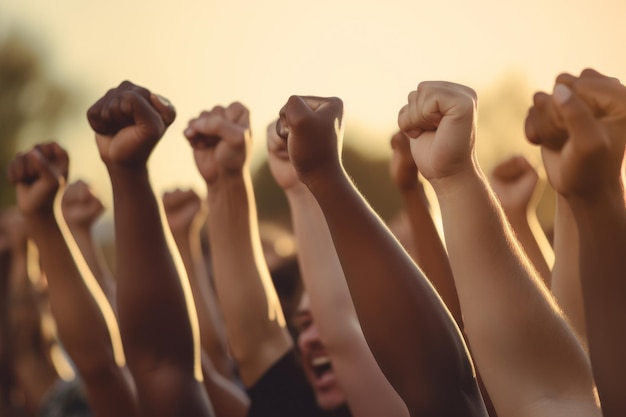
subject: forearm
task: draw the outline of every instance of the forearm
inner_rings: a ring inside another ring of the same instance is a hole
[[[81,271],[77,263],[81,262],[80,254],[73,254],[65,240],[61,229],[52,214],[46,217],[30,218],[26,221],[29,232],[39,250],[42,267],[46,272],[49,283],[49,293],[50,305],[63,345],[81,373],[85,376],[106,369],[123,365],[124,359],[118,328],[112,310],[99,286],[88,270]]]
[[[624,317],[626,310],[623,297],[626,292],[626,260],[624,249],[626,245],[626,209],[624,203],[622,190],[616,190],[613,194],[604,196],[596,202],[582,202],[569,199],[578,226],[580,249],[580,273],[584,297],[584,303],[590,354],[603,410],[606,416],[617,416],[624,407],[624,398],[618,387],[622,386],[626,367],[622,358],[626,341],[626,327],[621,324],[616,324],[616,317]]]
[[[402,196],[406,213],[410,223],[416,254],[416,262],[436,289],[461,329],[463,326],[460,306],[448,255],[432,217],[428,207],[426,197],[421,184],[412,189],[403,191]]]
[[[578,227],[568,202],[563,196],[558,195],[554,225],[554,237],[555,261],[552,273],[551,284],[551,289],[560,306],[585,347],[588,346],[585,318],[585,311],[580,273],[580,259]]]
[[[97,248],[94,242],[91,230],[82,228],[70,228],[69,229],[82,255],[93,275],[102,289],[113,309],[116,310],[115,287],[115,283],[114,279],[101,250]]]
[[[433,413],[467,411],[467,397],[460,394],[476,390],[471,364],[460,333],[451,316],[434,289],[399,244],[349,181],[344,172],[331,179],[309,186],[324,213],[364,333],[375,357],[389,380],[405,401],[412,413],[421,411]]]
[[[356,314],[339,260],[324,216],[316,200],[305,186],[301,186],[287,192],[298,250],[298,259],[305,287],[310,300],[311,310],[325,347],[329,354],[339,381],[342,386],[352,413],[359,416],[379,416],[386,413],[396,416],[407,415],[406,406],[382,373],[368,346]]]
[[[551,271],[550,266],[554,261],[554,254],[550,245],[543,231],[536,214],[524,211],[520,213],[505,209],[506,215],[518,241],[545,285],[550,287],[551,281]]]
[[[201,245],[197,230],[190,232],[186,230],[182,233],[175,233],[174,237],[188,276],[197,313],[200,332],[201,347],[207,352],[214,367],[220,374],[229,379],[233,379],[233,367],[229,357],[225,332],[220,315],[218,303],[210,284],[202,253]]]
[[[147,171],[132,171],[122,169],[109,169],[112,184],[115,216],[117,279],[117,295],[120,325],[131,369],[137,366],[152,368],[161,361],[173,362],[185,372],[196,371],[196,377],[200,376],[199,345],[197,322],[187,282],[179,276],[179,271],[170,251],[163,227],[158,203],[150,185]]]
[[[232,354],[239,365],[244,383],[248,386],[252,385],[266,370],[293,345],[284,327],[284,317],[263,256],[256,215],[256,210],[250,177],[248,173],[229,176],[208,185],[208,201],[210,209],[208,220],[208,234],[211,245],[214,277],[217,293],[221,304]]]
[[[549,392],[563,399],[586,397],[590,401],[593,386],[588,362],[578,341],[561,317],[556,305],[524,255],[515,239],[493,194],[478,167],[469,172],[463,172],[452,178],[445,178],[433,184],[440,202],[448,251],[464,318],[465,331],[485,384],[500,415],[514,415]]]

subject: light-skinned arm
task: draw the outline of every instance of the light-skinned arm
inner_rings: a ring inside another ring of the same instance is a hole
[[[551,266],[554,262],[554,253],[550,244],[542,229],[536,214],[536,209],[541,192],[543,188],[538,173],[524,156],[516,155],[501,161],[492,171],[489,177],[490,185],[495,193],[514,232],[521,246],[542,279],[546,286],[550,287],[551,275]]]
[[[256,207],[249,166],[251,140],[249,126],[249,114],[247,108],[236,102],[227,107],[217,106],[210,111],[206,111],[190,121],[185,133],[193,149],[196,165],[206,184],[209,209],[207,228],[210,243],[215,286],[222,311],[232,355],[238,365],[243,383],[248,388],[253,386],[265,372],[294,346],[286,329],[283,314],[264,258],[259,234]]]
[[[458,327],[436,291],[351,182],[341,163],[340,152],[343,135],[342,121],[343,103],[337,98],[327,98],[292,96],[280,112],[279,135],[287,140],[289,156],[301,181],[307,186],[317,201],[325,217],[365,336],[374,356],[390,382],[405,402],[411,415],[447,416],[451,415],[484,416],[486,412],[476,382],[472,364]]]
[[[317,202],[309,190],[300,180],[289,158],[286,141],[278,136],[274,122],[267,129],[268,162],[273,177],[286,194],[290,206],[300,269],[310,304],[311,313],[320,333],[320,337],[332,363],[333,368],[353,416],[357,417],[389,415],[394,416],[408,416],[408,411],[405,404],[387,380],[377,363],[364,337],[326,221]]]
[[[432,185],[440,203],[446,242],[463,316],[465,332],[481,376],[500,417],[536,415],[573,415],[580,416],[601,415],[595,401],[593,380],[587,358],[579,342],[563,318],[555,302],[516,241],[493,192],[476,159],[475,144],[477,109],[477,94],[469,87],[447,82],[423,82],[408,96],[408,103],[400,110],[398,122],[401,130],[411,138],[411,150],[418,169]]]
[[[578,78],[567,73],[558,76],[551,96],[543,93],[536,94],[526,121],[526,133],[529,141],[541,145],[542,155],[551,184],[568,202],[578,227],[579,264],[590,357],[603,411],[605,417],[620,416],[626,414],[626,403],[622,391],[626,369],[623,353],[626,346],[626,326],[619,318],[625,316],[626,272],[626,207],[624,199],[623,161],[626,144],[626,87],[617,80],[587,68]]]

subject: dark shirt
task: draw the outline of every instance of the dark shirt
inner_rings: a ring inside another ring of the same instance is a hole
[[[288,352],[265,373],[254,386],[248,389],[250,404],[248,417],[321,417],[336,416],[335,412],[328,413],[320,409],[317,405],[313,391],[306,378],[295,351],[293,349]],[[340,415],[349,416],[349,413]]]

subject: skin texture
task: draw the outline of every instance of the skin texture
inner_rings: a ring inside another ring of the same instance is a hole
[[[465,332],[478,368],[499,417],[537,415],[601,415],[593,394],[594,386],[588,361],[577,339],[564,320],[554,301],[516,241],[500,207],[477,162],[474,149],[477,112],[477,96],[473,90],[461,85],[445,82],[422,82],[408,97],[408,104],[399,111],[398,122],[401,130],[411,138],[411,151],[419,171],[431,183],[440,203],[446,242],[463,316]]]
[[[568,201],[562,194],[557,194],[557,199],[554,226],[554,250],[556,255],[551,280],[551,290],[576,333],[584,346],[588,351],[588,345],[584,303],[580,274],[579,257],[579,242],[578,227]]]
[[[249,164],[251,142],[248,110],[240,103],[233,103],[227,107],[217,106],[210,111],[206,111],[190,121],[185,133],[193,150],[197,167],[207,186],[207,201],[210,208],[206,225],[212,252],[212,263],[216,290],[221,306],[232,355],[238,365],[242,381],[247,388],[251,387],[294,345],[285,327],[285,320],[264,259],[259,232]]]
[[[49,299],[52,313],[65,349],[74,363],[83,381],[91,409],[96,416],[139,415],[132,381],[125,367],[119,333],[112,310],[71,236],[60,215],[55,215],[55,199],[67,177],[69,160],[67,153],[55,143],[38,145],[30,151],[15,158],[9,168],[9,177],[16,186],[18,207],[24,218],[28,233],[38,247],[42,266],[46,273],[49,285]]]
[[[500,162],[490,173],[489,181],[520,244],[546,286],[550,286],[551,274],[550,266],[554,261],[554,253],[540,225],[535,211],[542,189],[537,172],[524,156],[519,155],[508,158]]]
[[[461,312],[453,276],[447,253],[429,210],[428,201],[423,186],[419,181],[417,168],[411,154],[409,140],[402,132],[397,132],[391,137],[392,157],[390,168],[391,178],[401,194],[412,234],[416,262],[431,282],[440,295],[453,316],[459,327],[463,328]]]
[[[318,404],[325,410],[337,408],[346,401],[353,416],[378,416],[382,415],[409,416],[406,406],[384,376],[374,358],[361,329],[344,276],[324,215],[313,195],[300,180],[289,158],[287,143],[277,135],[275,124],[270,124],[267,134],[268,160],[271,171],[277,183],[285,191],[290,207],[298,251],[298,259],[307,295],[301,304],[295,320],[299,335],[298,343],[303,359],[303,366],[317,397]],[[323,373],[319,378],[313,363],[323,359],[332,362],[330,371]]]
[[[349,179],[341,164],[340,152],[343,135],[342,129],[343,103],[337,98],[291,96],[281,111],[277,131],[287,143],[289,157],[302,183],[306,185],[318,203],[324,215],[366,339],[380,367],[406,404],[411,415],[447,416],[452,415],[487,415],[474,378],[472,365],[460,333],[450,314],[432,286],[383,223],[368,205]],[[354,239],[362,234],[368,239]]]
[[[208,395],[212,402],[216,415],[226,415],[234,417],[247,415],[249,399],[236,383],[233,364],[229,356],[225,332],[216,296],[210,282],[202,252],[199,232],[202,228],[206,214],[199,196],[192,190],[175,189],[164,194],[162,198],[166,217],[189,277],[198,317],[203,354],[202,358],[204,383]]]
[[[552,95],[537,93],[526,120],[526,135],[531,142],[541,146],[543,160],[551,184],[568,202],[578,228],[579,264],[590,357],[605,417],[625,415],[626,407],[622,388],[626,365],[623,354],[626,343],[626,326],[616,317],[624,317],[626,307],[623,296],[626,292],[626,283],[623,278],[626,270],[626,258],[623,251],[626,246],[626,213],[622,167],[626,141],[626,87],[617,80],[589,69],[577,76],[562,74],[557,77]]]
[[[88,110],[87,117],[95,133],[98,149],[109,173],[112,186],[115,218],[117,296],[120,328],[129,367],[136,383],[139,404],[143,415],[154,416],[188,415],[201,416],[213,416],[211,404],[201,383],[200,351],[197,318],[186,276],[173,256],[162,223],[159,203],[151,187],[147,165],[148,158],[167,128],[175,119],[175,110],[169,102],[145,89],[127,81],[110,90]]]
[[[0,274],[2,317],[2,339],[0,339],[2,363],[2,402],[0,410],[8,416],[21,412],[34,414],[39,410],[46,393],[59,378],[46,350],[50,341],[45,338],[41,328],[44,315],[40,300],[41,296],[33,286],[28,273],[27,262],[28,256],[26,227],[22,216],[16,208],[12,207],[0,213],[0,252],[5,263]]]
[[[115,280],[100,248],[96,246],[92,233],[95,222],[101,217],[105,209],[98,197],[86,182],[79,180],[68,185],[64,190],[61,202],[61,207],[65,221],[85,260],[112,307],[116,310],[115,289]]]

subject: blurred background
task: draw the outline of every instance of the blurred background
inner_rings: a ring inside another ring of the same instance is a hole
[[[507,156],[522,152],[539,168],[540,160],[536,149],[526,143],[522,125],[534,91],[551,89],[555,76],[563,71],[577,74],[587,66],[626,80],[626,56],[621,49],[626,39],[626,3],[622,0],[579,2],[560,0],[449,0],[445,2],[396,0],[373,2],[350,0],[205,0],[109,0],[102,2],[87,0],[1,0],[0,5],[0,162],[3,169],[15,153],[41,141],[57,140],[69,151],[71,160],[70,182],[80,178],[91,184],[106,205],[110,207],[110,185],[85,116],[86,109],[106,91],[127,79],[168,97],[177,108],[178,116],[150,160],[153,184],[158,193],[177,187],[203,190],[189,148],[182,134],[188,120],[213,105],[241,101],[251,109],[257,193],[260,217],[285,222],[286,206],[265,165],[265,129],[291,94],[338,96],[344,100],[346,116],[346,165],[357,184],[384,218],[392,218],[399,209],[399,200],[388,178],[389,138],[396,128],[397,112],[406,101],[407,94],[422,80],[445,80],[470,85],[480,94],[478,156],[485,172]],[[3,174],[0,183],[0,205],[12,205],[15,193]],[[551,226],[550,191],[545,192],[540,218],[547,229]],[[105,218],[100,232],[105,239],[111,216]]]

